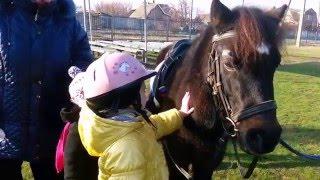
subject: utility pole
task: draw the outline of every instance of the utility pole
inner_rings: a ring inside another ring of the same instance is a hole
[[[145,47],[144,58],[144,62],[147,63],[147,9],[146,11],[147,7],[146,7],[147,5],[146,0],[144,0],[144,33]]]
[[[88,4],[89,12],[88,11],[89,15],[89,27],[90,41],[94,40],[93,39],[92,32],[92,24],[91,9],[91,5],[90,0],[88,0]]]
[[[84,30],[87,31],[86,22],[86,0],[83,0],[83,16]]]
[[[318,22],[316,32],[316,37],[315,39],[317,42],[318,38],[318,31],[320,27],[320,25]],[[318,16],[317,19],[318,17],[318,21],[319,23],[320,13],[320,0],[319,2],[319,7],[318,12]]]
[[[304,0],[303,3],[303,8],[301,12],[299,22],[299,26],[297,34],[296,43],[296,47],[300,47],[301,43],[301,36],[302,32],[303,24],[305,9],[306,0]]]
[[[244,1],[246,0],[242,0],[242,6],[244,6]]]
[[[192,31],[192,27],[193,23],[192,25],[193,13],[193,0],[191,0],[191,4],[190,15],[190,22],[189,31],[190,29],[189,35],[189,39],[191,39]]]

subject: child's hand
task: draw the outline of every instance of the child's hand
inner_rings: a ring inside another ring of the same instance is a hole
[[[183,117],[186,117],[190,115],[194,110],[193,106],[192,108],[189,107],[190,97],[190,93],[188,92],[186,92],[182,100],[182,102],[180,110],[179,110]]]

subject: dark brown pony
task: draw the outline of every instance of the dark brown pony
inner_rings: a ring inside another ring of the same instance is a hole
[[[184,121],[184,125],[179,131],[165,139],[169,152],[178,165],[187,170],[192,164],[192,172],[195,179],[211,179],[214,170],[222,161],[225,151],[225,144],[217,146],[219,139],[223,134],[221,109],[215,105],[212,86],[207,82],[209,56],[212,49],[222,55],[220,66],[223,89],[230,103],[233,112],[239,112],[267,100],[274,100],[273,77],[275,71],[281,60],[281,56],[278,49],[281,41],[280,34],[280,23],[287,6],[285,5],[278,9],[274,9],[269,12],[264,12],[255,8],[239,7],[231,11],[218,0],[213,0],[211,7],[211,23],[199,37],[194,40],[192,45],[183,61],[171,75],[171,80],[168,86],[168,94],[160,100],[161,106],[160,112],[180,105],[180,101],[186,91],[190,91],[192,104],[195,110],[191,117]],[[253,115],[237,123],[237,140],[243,150],[250,154],[259,155],[272,152],[278,143],[282,130],[276,118],[276,109]],[[185,179],[168,158],[170,173],[170,179]],[[235,32],[235,36],[221,40],[213,46],[212,37],[230,31]],[[168,47],[160,53],[159,59],[163,59],[170,48]]]

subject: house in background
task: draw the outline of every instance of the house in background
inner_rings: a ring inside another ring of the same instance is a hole
[[[293,26],[298,26],[299,22],[300,14],[300,10],[293,9],[289,9],[286,14],[286,16],[285,16],[283,21],[285,22],[283,23],[289,24]]]
[[[318,25],[318,19],[317,14],[314,9],[311,8],[306,11],[305,12],[303,24],[304,28],[308,31],[317,31]]]
[[[198,15],[203,21],[203,23],[208,24],[209,24],[210,20],[211,22],[210,15],[211,14],[206,14],[208,13],[204,14],[200,14]]]
[[[287,12],[286,16],[284,18],[284,22],[286,33],[288,38],[295,38],[296,34],[297,33],[299,24],[300,16],[301,11],[299,10],[293,9],[289,9]],[[315,10],[311,8],[306,11],[305,12],[303,22],[303,36],[310,36],[307,34],[317,32],[319,25],[318,20],[318,16]]]
[[[147,28],[151,30],[157,29],[158,30],[166,31],[169,25],[171,17],[169,14],[170,8],[167,4],[160,4],[152,3],[148,3],[146,7],[146,11],[147,19],[152,21],[148,21],[147,24]],[[145,18],[144,5],[142,5],[135,9],[129,17],[131,18],[138,19],[143,19]]]
[[[170,7],[166,4],[160,4],[152,3],[148,3],[146,7],[146,9],[147,19],[158,20],[166,20],[170,19],[170,15],[168,14],[170,9]],[[138,9],[133,10],[132,14],[128,17],[133,18],[140,19],[144,19],[144,5],[142,5],[137,8]]]
[[[296,9],[289,9],[286,14],[283,20],[284,24],[284,27],[287,38],[295,38],[296,34],[298,30],[300,14],[301,11]]]
[[[103,13],[91,12],[90,15],[91,15],[92,23],[92,30],[102,30],[107,29],[111,30],[112,29],[131,30],[141,30],[143,27],[143,20],[139,19],[130,18],[126,17],[116,16],[109,15],[111,14]],[[78,11],[77,13],[76,11],[76,17],[77,19],[80,23],[83,28],[83,13],[82,11]],[[87,18],[86,24],[88,28],[89,26],[89,20],[88,22],[89,17],[89,13],[87,11],[86,16],[86,20]]]

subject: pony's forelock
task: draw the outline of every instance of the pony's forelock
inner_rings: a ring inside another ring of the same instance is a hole
[[[270,18],[262,11],[258,9],[254,8],[242,7],[234,10],[237,15],[236,21],[234,25],[234,29],[237,34],[235,40],[233,47],[238,61],[242,61],[240,63],[246,64],[247,63],[251,64],[252,62],[247,61],[258,60],[261,53],[259,49],[262,45],[273,46],[279,46],[282,40],[281,35],[281,29],[278,25],[278,22],[274,21]]]
[[[263,39],[261,28],[262,28],[257,19],[257,14],[253,13],[250,9],[246,8],[242,8],[238,10],[238,18],[236,23],[235,23],[236,39],[234,45],[234,51],[238,58],[239,59],[241,59],[245,61],[249,59],[249,57],[256,57],[258,52],[256,51],[256,47],[260,45],[262,43]]]

